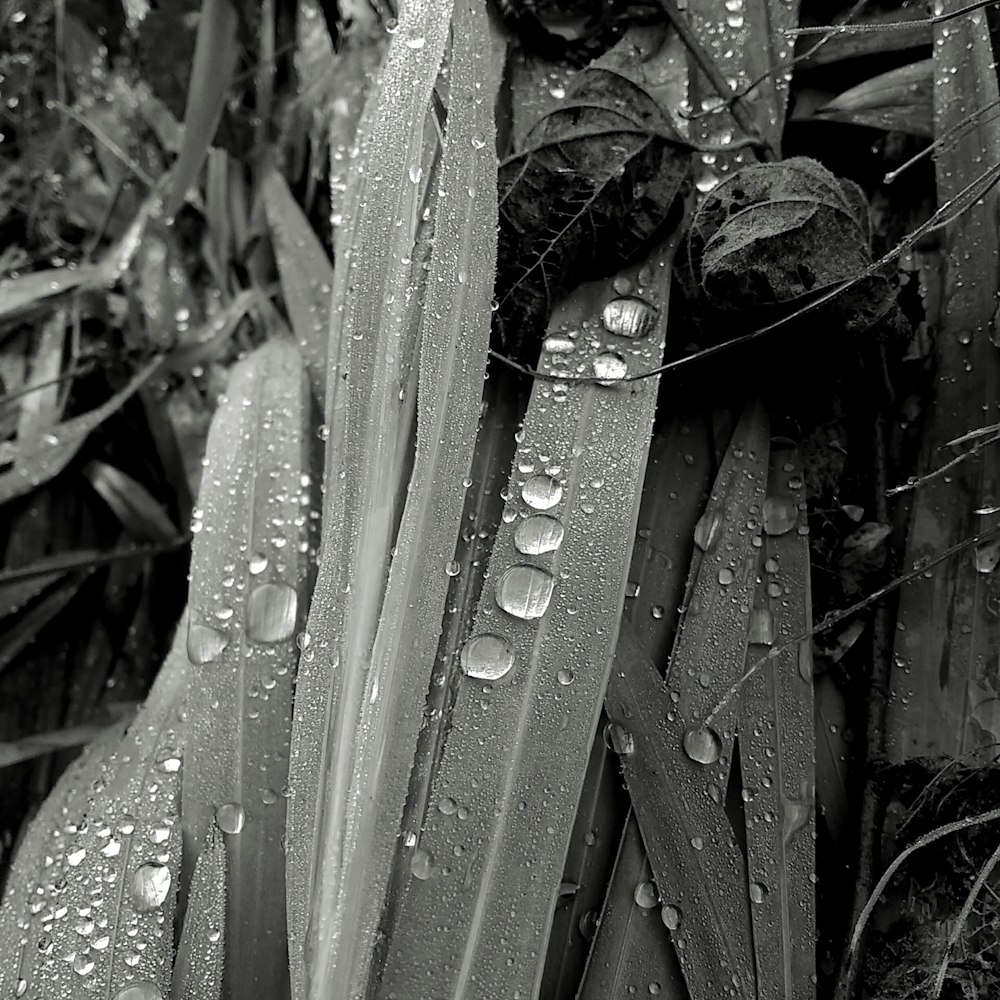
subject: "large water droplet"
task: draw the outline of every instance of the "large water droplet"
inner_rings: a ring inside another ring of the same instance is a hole
[[[495,594],[497,603],[502,609],[510,614],[523,619],[536,619],[542,617],[547,609],[552,596],[554,585],[553,577],[546,571],[537,567],[528,565],[513,565],[504,572],[497,585]]]
[[[522,499],[532,508],[538,510],[549,510],[561,501],[563,490],[561,484],[551,476],[543,474],[533,476],[527,480],[522,488]]]
[[[645,300],[634,296],[625,296],[611,301],[605,305],[602,315],[603,324],[608,331],[619,336],[634,338],[647,337],[655,327],[657,316],[657,309]]]
[[[187,645],[187,652],[190,662],[197,665],[209,663],[216,659],[229,644],[229,635],[212,627],[196,623],[190,623],[188,628]]]
[[[271,643],[286,640],[295,633],[297,611],[297,594],[294,588],[284,583],[266,583],[253,588],[247,599],[247,633],[250,638],[262,642]]]
[[[217,826],[225,833],[235,835],[242,831],[245,821],[245,811],[239,803],[226,803],[219,806],[216,810],[215,818]]]
[[[635,742],[633,734],[619,723],[610,723],[605,726],[603,734],[605,745],[620,756],[629,756],[635,752]]]
[[[702,551],[709,552],[713,550],[721,536],[724,523],[724,510],[718,507],[713,507],[705,511],[699,519],[695,527],[694,536],[695,543]]]
[[[634,890],[633,897],[636,904],[642,908],[649,909],[657,905],[658,899],[658,894],[655,884],[651,881],[644,881],[636,885]]]
[[[412,855],[410,862],[410,870],[414,877],[421,880],[427,880],[432,876],[434,868],[434,857],[431,851],[421,848],[417,848]]]
[[[131,890],[131,897],[134,908],[139,912],[148,912],[158,908],[166,900],[171,884],[171,875],[169,870],[165,865],[154,863],[148,863],[140,866],[133,875]]]
[[[749,894],[752,902],[758,904],[763,903],[768,894],[768,889],[763,883],[757,882],[752,882],[749,888]]]
[[[536,555],[554,551],[559,548],[564,536],[564,527],[556,518],[542,514],[538,514],[521,521],[517,526],[514,533],[514,544],[518,551],[524,554]]]
[[[771,646],[774,638],[774,627],[772,611],[766,607],[753,607],[751,614],[748,638],[749,642]]]
[[[143,981],[130,984],[122,989],[115,995],[114,1000],[163,1000],[163,995],[157,986],[151,982],[147,981]]]
[[[507,674],[514,664],[514,652],[509,640],[499,635],[484,633],[469,639],[462,648],[460,654],[460,661],[463,672],[470,677],[484,680],[495,681]]]
[[[792,530],[796,524],[798,511],[797,506],[792,500],[780,497],[767,497],[764,501],[763,510],[764,532],[771,536],[782,535]]]
[[[269,561],[267,555],[260,553],[253,553],[248,560],[248,567],[251,575],[258,575],[267,569]]]
[[[690,759],[701,764],[711,764],[717,761],[721,754],[722,744],[718,733],[710,727],[706,726],[696,729],[689,729],[683,736],[683,749]]]
[[[682,912],[680,908],[673,904],[664,904],[661,911],[661,917],[662,921],[667,928],[672,931],[677,931],[681,924],[682,920]]]
[[[575,349],[575,342],[568,336],[564,334],[552,334],[545,338],[543,342],[543,350],[550,353],[557,354],[571,354]]]
[[[627,363],[624,358],[614,352],[604,352],[592,358],[592,366],[594,374],[603,384],[611,384],[626,377],[628,373]]]

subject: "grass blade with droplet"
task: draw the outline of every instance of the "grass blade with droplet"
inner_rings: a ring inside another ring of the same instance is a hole
[[[816,907],[814,882],[815,860],[814,820],[815,748],[811,639],[806,639],[768,659],[746,682],[740,692],[739,737],[752,918],[759,993],[761,997],[800,1000],[815,996]],[[796,531],[797,516],[782,519],[776,534],[765,520],[764,569],[755,600],[747,650],[747,668],[767,654],[770,646],[779,647],[797,635],[807,634],[812,625],[808,537]],[[804,489],[797,449],[790,441],[773,439],[766,506],[795,510],[804,502]]]
[[[422,996],[432,981],[435,998],[536,994],[565,855],[616,638],[655,402],[655,379],[614,386],[615,379],[656,364],[663,345],[669,247],[652,258],[656,280],[616,307],[634,312],[648,338],[634,340],[599,329],[602,312],[614,295],[610,281],[580,287],[553,320],[550,347],[541,360],[545,370],[605,374],[611,384],[563,385],[536,381],[524,424],[503,521],[493,549],[490,572],[469,640],[460,653],[464,671],[422,835],[410,857],[411,879],[406,885],[378,996]],[[570,337],[586,324],[587,337]]]
[[[178,814],[183,735],[178,713],[186,690],[188,669],[183,624],[145,704],[123,738],[116,727],[67,770],[30,826],[15,859],[0,914],[0,993],[6,996],[38,995],[50,1000],[78,1000],[82,992],[106,1000],[116,1000],[130,986],[146,984],[149,996],[167,995],[173,958],[173,910],[182,852]]]
[[[283,836],[285,828],[288,737],[298,647],[295,640],[304,620],[308,580],[309,511],[308,440],[310,398],[298,348],[289,340],[271,339],[232,370],[226,398],[213,419],[206,450],[207,470],[200,494],[192,559],[187,650],[197,672],[191,680],[199,695],[188,704],[189,750],[184,773],[185,873],[191,873],[217,827],[226,834],[229,891],[226,936],[225,996],[246,996],[256,991],[275,1000],[288,994]]]

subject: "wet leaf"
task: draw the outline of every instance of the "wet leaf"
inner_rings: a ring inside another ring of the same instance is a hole
[[[320,401],[324,400],[333,272],[327,253],[299,205],[292,196],[282,175],[276,170],[271,170],[263,182],[263,199],[275,246],[275,251],[285,302],[292,328],[307,366],[314,395]]]
[[[173,958],[173,910],[182,854],[178,815],[183,736],[178,715],[186,688],[188,668],[183,625],[142,711],[122,738],[120,727],[111,729],[65,773],[31,825],[15,858],[0,913],[0,947],[7,958],[0,966],[0,992],[6,995],[41,995],[54,1000],[77,1000],[82,989],[104,1000],[115,1000],[130,986],[145,983],[149,998],[167,996]]]
[[[827,120],[902,132],[927,138],[934,138],[932,90],[933,92],[933,59],[928,59],[883,73],[845,91],[816,111],[813,117]]]
[[[552,907],[560,892],[566,850],[617,632],[655,398],[653,379],[618,386],[587,384],[569,388],[536,381],[524,423],[504,517],[490,559],[489,578],[460,658],[464,673],[431,797],[434,804],[409,855],[411,877],[405,888],[378,995],[414,996],[432,975],[440,996],[460,996],[472,986],[483,996],[533,994],[540,976]],[[608,355],[617,351],[628,373],[637,373],[658,363],[665,329],[665,281],[637,289],[657,318],[648,338],[638,344],[608,332],[598,335],[595,321],[615,294],[609,281],[580,287],[553,318],[550,332],[553,348],[542,355],[547,372],[601,370]],[[536,554],[518,542],[517,521],[540,515],[557,518],[565,528],[559,548]],[[663,273],[673,248],[665,246],[648,262],[652,273]],[[587,321],[593,337],[570,337]],[[574,344],[569,363],[562,348],[567,340]],[[546,776],[546,792],[539,794],[538,775]],[[618,276],[635,287],[635,274]]]
[[[668,116],[646,79],[662,71],[660,52],[643,63],[634,42],[628,38],[571,79],[564,101],[537,123],[527,136],[527,146],[501,165],[499,179],[500,209],[500,249],[496,292],[502,338],[507,350],[532,356],[554,303],[581,281],[608,276],[632,261],[677,219],[689,184],[689,159]]]
[[[183,140],[177,162],[172,171],[171,190],[163,208],[166,219],[172,219],[183,204],[189,187],[193,184],[204,162],[222,115],[238,56],[237,13],[232,0],[202,0],[185,112]]]
[[[143,485],[120,470],[106,463],[94,460],[86,464],[82,474],[88,479],[95,490],[112,510],[128,533],[138,542],[168,542],[177,537],[178,531],[160,504]]]
[[[291,342],[273,338],[232,370],[226,398],[213,419],[206,450],[209,473],[203,480],[194,528],[187,651],[196,671],[192,679],[199,696],[188,703],[189,750],[183,783],[186,878],[218,829],[226,835],[230,905],[227,914],[225,996],[245,996],[255,988],[276,1000],[288,994],[283,836],[285,828],[288,739],[295,668],[300,648],[295,641],[305,619],[307,600],[310,496],[308,469],[309,394],[298,349]],[[193,904],[188,900],[185,921]]]

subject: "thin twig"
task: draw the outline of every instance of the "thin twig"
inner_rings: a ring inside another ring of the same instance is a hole
[[[969,14],[994,4],[997,0],[976,0],[978,1],[956,10],[932,16],[928,18],[908,21],[859,24],[846,24],[819,26],[812,26],[784,29],[784,33],[790,37],[796,37],[820,34],[861,34],[904,29],[915,26],[934,26]]]

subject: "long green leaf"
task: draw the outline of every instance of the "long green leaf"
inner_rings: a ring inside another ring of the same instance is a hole
[[[83,995],[113,1000],[129,987],[145,987],[147,997],[167,995],[173,956],[173,911],[182,853],[178,809],[184,736],[180,713],[189,669],[183,625],[143,709],[122,738],[120,728],[113,729],[65,773],[31,825],[14,861],[0,915],[0,994],[7,996],[43,996],[48,1000],[76,1000]]]
[[[425,120],[445,47],[451,15],[451,0],[422,0],[402,8],[377,91],[365,115],[362,145],[367,151],[343,245],[338,241],[326,386],[326,484],[320,569],[308,626],[312,642],[300,665],[293,733],[288,852],[288,904],[291,971],[294,997],[328,995],[336,971],[338,988],[347,991],[347,969],[329,963],[352,959],[354,930],[363,940],[372,929],[342,923],[357,904],[344,896],[346,866],[357,844],[346,823],[357,758],[358,729],[398,515],[397,503],[408,437],[407,344],[416,304],[411,268],[421,204],[421,174],[425,160]],[[306,970],[307,950],[316,972]]]
[[[246,996],[255,992],[276,1000],[288,994],[283,846],[292,692],[299,649],[295,641],[305,619],[308,580],[309,524],[308,432],[310,399],[299,351],[290,340],[272,339],[232,369],[226,400],[214,416],[206,448],[207,472],[200,492],[193,549],[189,606],[188,652],[198,672],[193,682],[200,696],[188,704],[189,751],[184,773],[185,872],[190,874],[216,829],[226,833],[229,903],[226,925],[225,996]]]
[[[430,982],[436,998],[534,996],[540,984],[545,948],[578,798],[617,634],[655,400],[655,379],[615,386],[614,378],[655,365],[662,352],[668,247],[655,260],[656,282],[639,290],[644,299],[617,300],[608,281],[580,288],[554,319],[542,364],[549,373],[608,375],[611,385],[536,383],[524,423],[504,517],[491,557],[490,577],[461,657],[464,671],[432,797],[434,804],[410,858],[411,878],[406,886],[381,985],[380,997],[425,995]],[[637,310],[648,339],[631,340],[599,328],[602,313],[613,323],[623,308]]]

